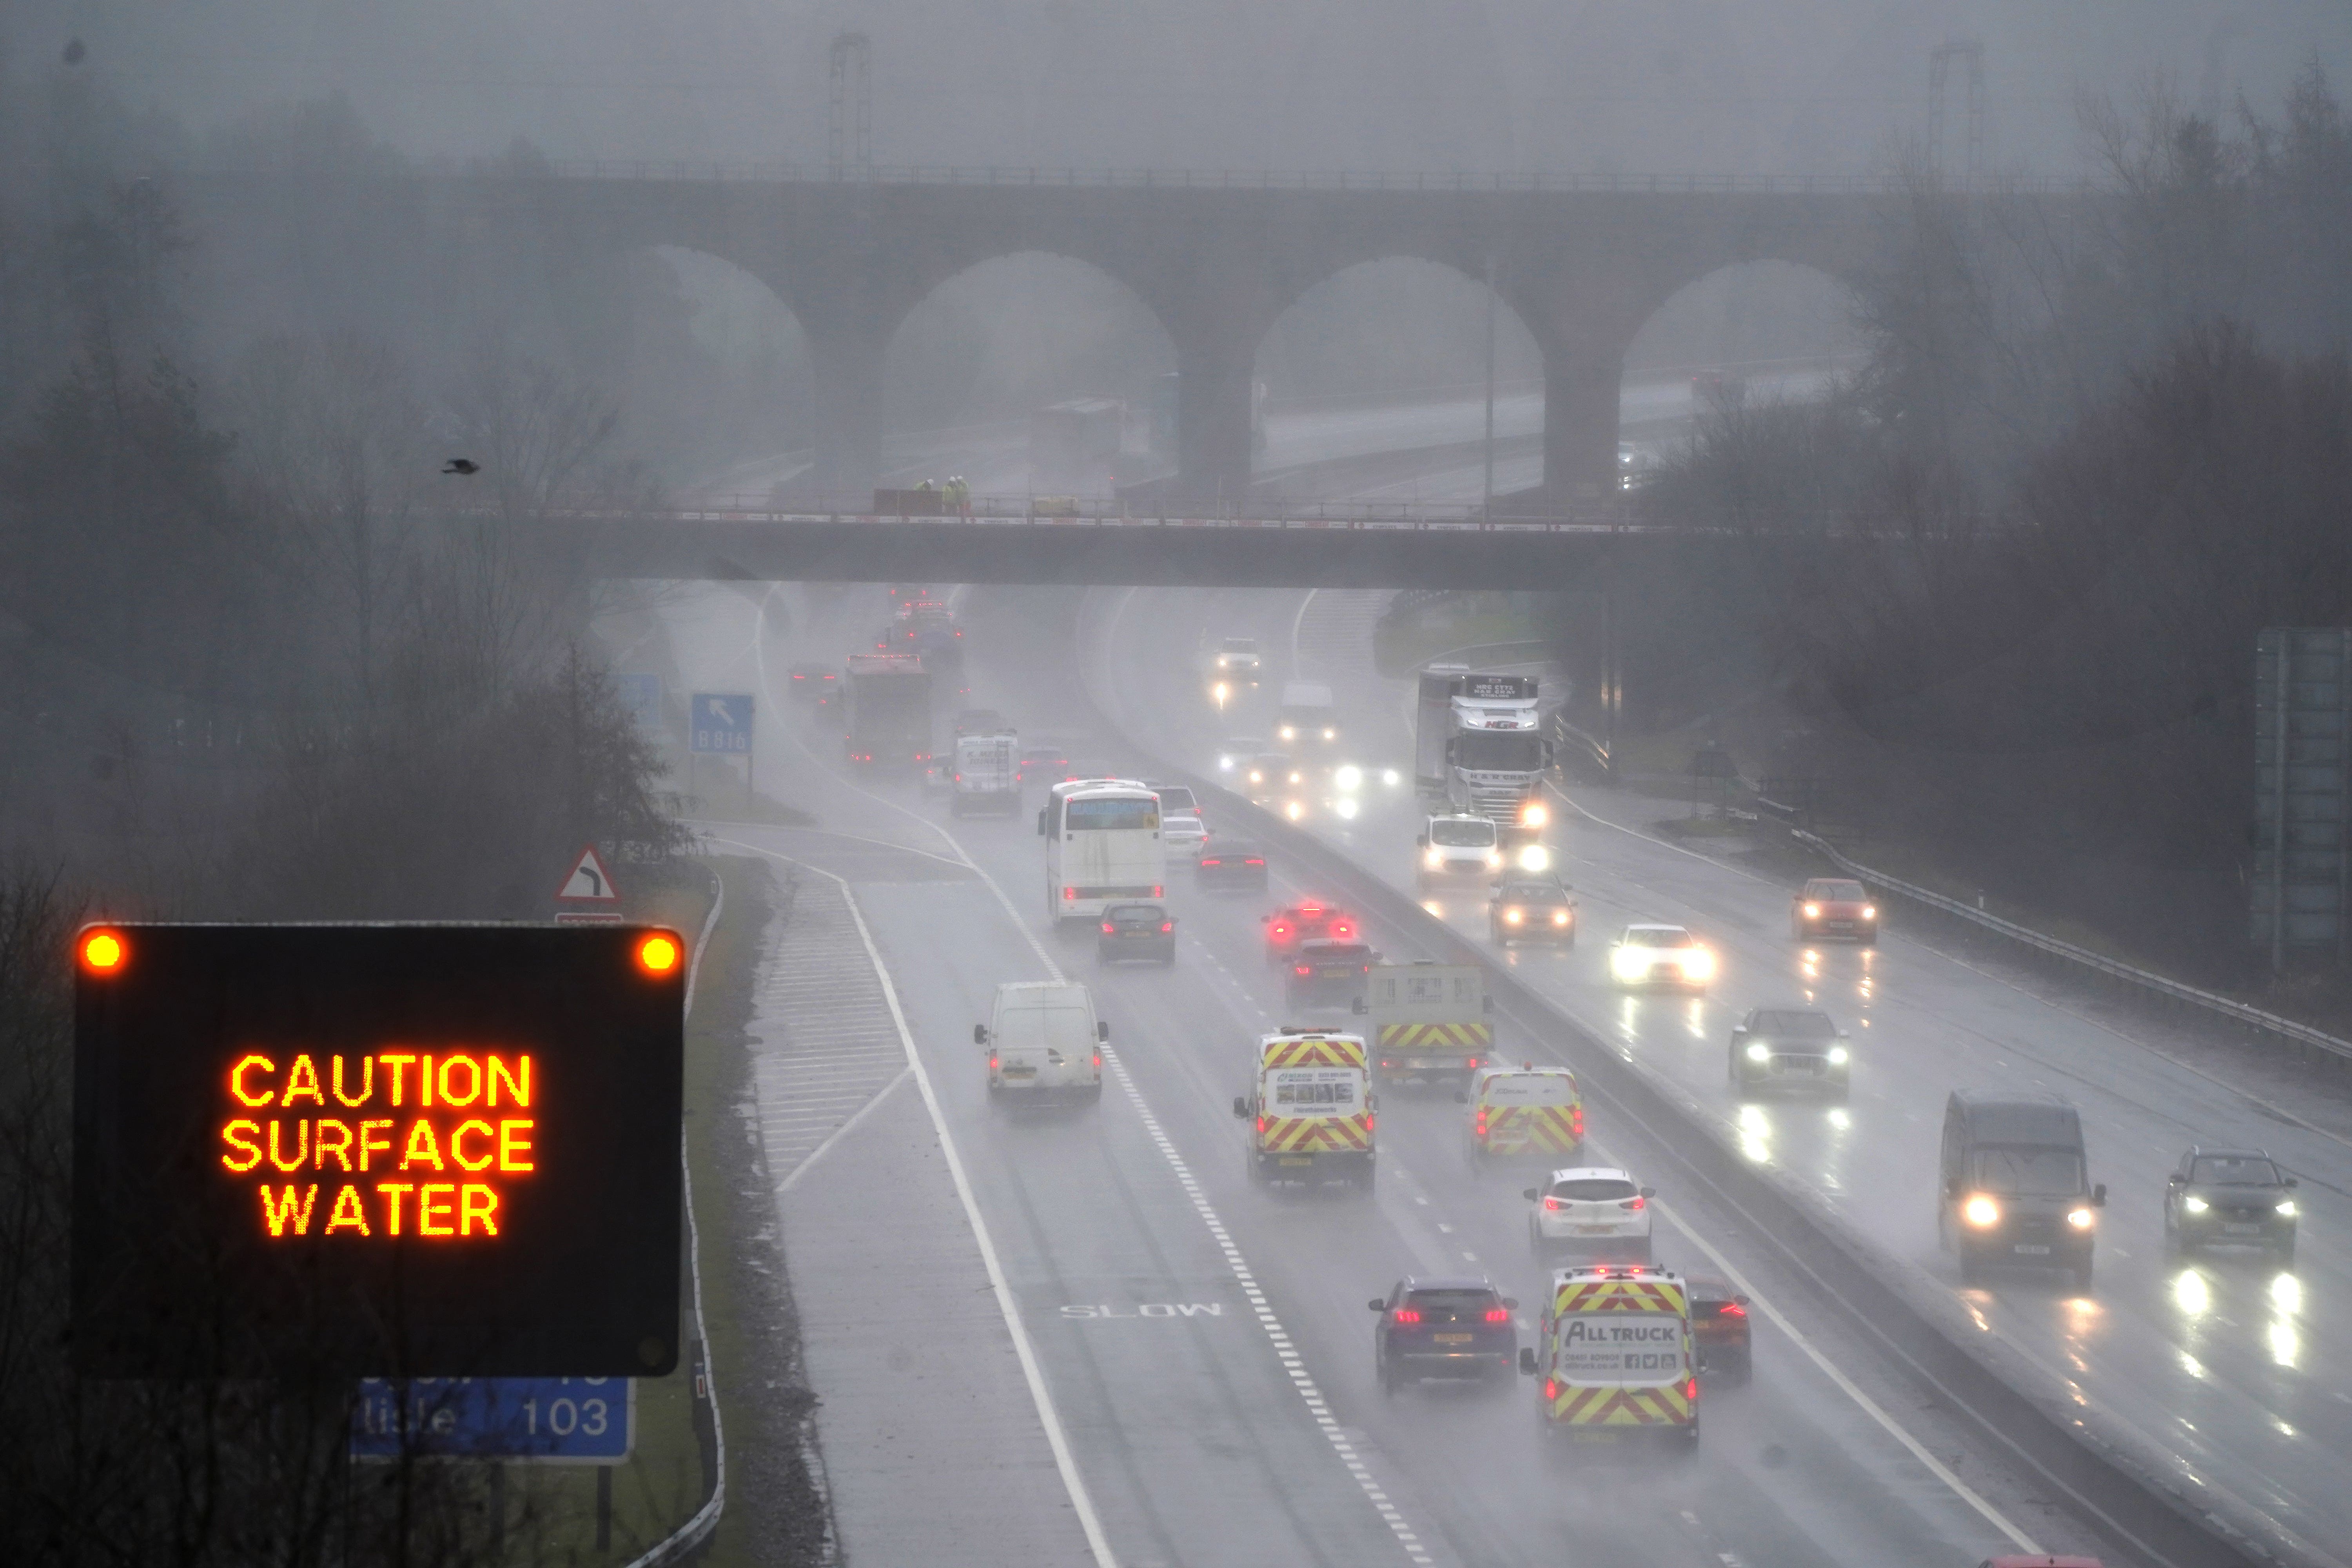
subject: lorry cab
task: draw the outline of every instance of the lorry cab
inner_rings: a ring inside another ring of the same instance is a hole
[[[1328,761],[1336,755],[1341,733],[1331,688],[1320,682],[1291,681],[1283,685],[1275,739],[1297,757]]]
[[[1090,994],[1084,984],[1063,982],[1022,982],[999,984],[990,1023],[974,1026],[973,1042],[986,1049],[989,1094],[993,1101],[1098,1100],[1101,1090],[1101,1045],[1108,1040],[1108,1026],[1097,1017]]]
[[[1673,1442],[1677,1453],[1695,1453],[1699,1436],[1698,1366],[1685,1280],[1673,1271],[1643,1265],[1593,1265],[1552,1270],[1536,1345],[1520,1352],[1521,1373],[1540,1378],[1538,1413],[1546,1434],[1598,1441],[1661,1437]]]
[[[2078,1292],[2091,1289],[2096,1210],[2105,1205],[2105,1184],[2089,1183],[2084,1141],[2076,1108],[2055,1096],[1956,1091],[1948,1098],[1940,1146],[1939,1243],[1958,1257],[1963,1279],[1974,1283],[1989,1265],[2067,1269]]]

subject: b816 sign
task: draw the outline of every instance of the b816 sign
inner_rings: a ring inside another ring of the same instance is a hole
[[[677,1359],[685,945],[676,933],[649,927],[131,925],[87,929],[78,942],[74,1347],[76,1364],[94,1375],[192,1376],[278,1373],[625,1376],[666,1373]]]

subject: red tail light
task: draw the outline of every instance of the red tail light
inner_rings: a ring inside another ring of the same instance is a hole
[[[1062,896],[1065,901],[1074,901],[1077,896],[1077,889],[1074,887],[1065,887],[1062,890]]]
[[[1255,1128],[1258,1134],[1262,1135],[1265,1130],[1266,1119],[1262,1113],[1256,1118]]]
[[[1695,1403],[1698,1395],[1698,1384],[1696,1376],[1690,1376],[1685,1379],[1683,1388],[1683,1394],[1685,1400]]]
[[[1556,1400],[1559,1393],[1559,1384],[1556,1379],[1547,1377],[1543,1386],[1543,1396],[1548,1401]]]
[[[1263,866],[1265,862],[1260,858],[1248,858],[1244,863],[1251,866]]]
[[[1583,1110],[1580,1104],[1573,1108],[1571,1117],[1571,1125],[1574,1136],[1580,1142],[1583,1140],[1585,1131]]]
[[[1172,921],[1163,921],[1160,930],[1163,934],[1172,932]]]
[[[1483,1105],[1477,1108],[1475,1114],[1475,1135],[1482,1139],[1487,1135],[1488,1108]]]
[[[1473,1057],[1466,1059],[1465,1067],[1470,1069],[1475,1069],[1481,1066],[1480,1058]]]
[[[1393,1314],[1393,1321],[1400,1324],[1418,1324],[1422,1320],[1422,1314],[1418,1310],[1410,1308],[1398,1308]]]
[[[1510,1321],[1510,1314],[1507,1309],[1497,1307],[1487,1309],[1485,1314],[1485,1321],[1490,1324],[1503,1324]]]
[[[1629,1211],[1637,1212],[1645,1208],[1645,1199],[1638,1195],[1621,1202],[1620,1208]]]
[[[997,1054],[992,1053],[988,1064],[989,1068],[992,1073],[999,1068],[1000,1062]]]
[[[1745,1319],[1748,1315],[1746,1308],[1736,1300],[1721,1304],[1717,1315],[1721,1318]]]
[[[1294,974],[1300,976],[1308,976],[1313,973],[1312,964],[1299,964],[1294,967]]]
[[[1102,1057],[1098,1050],[1093,1054],[1093,1067],[1098,1072],[1102,1065]]]
[[[1376,1114],[1369,1111],[1364,1116],[1365,1131],[1369,1134],[1376,1131]]]
[[[1164,885],[1152,885],[1151,896],[1156,899],[1164,896]]]
[[[1116,934],[1116,924],[1109,921],[1104,921],[1101,925],[1101,930],[1104,934]]]
[[[1564,1201],[1556,1196],[1547,1195],[1542,1200],[1544,1208],[1549,1212],[1559,1212],[1565,1207]]]

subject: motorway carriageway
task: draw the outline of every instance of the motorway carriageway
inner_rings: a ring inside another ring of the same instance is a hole
[[[2101,1549],[2101,1543],[1842,1331],[1706,1191],[1662,1190],[1661,1260],[1737,1270],[1761,1300],[1755,1383],[1703,1394],[1705,1436],[1695,1458],[1540,1446],[1528,1380],[1381,1394],[1372,1373],[1370,1299],[1405,1272],[1487,1271],[1519,1301],[1528,1339],[1542,1274],[1527,1251],[1520,1173],[1472,1174],[1451,1097],[1395,1092],[1383,1100],[1377,1194],[1263,1193],[1247,1181],[1243,1127],[1231,1115],[1255,1036],[1287,1020],[1276,973],[1263,962],[1260,912],[1316,889],[1280,869],[1266,899],[1200,896],[1180,878],[1169,900],[1181,921],[1178,964],[1100,972],[1087,933],[1070,941],[1045,929],[1034,805],[1013,818],[952,821],[907,783],[844,778],[835,731],[794,709],[774,682],[793,659],[836,657],[885,611],[877,589],[813,596],[779,587],[764,602],[793,605],[792,635],[762,629],[756,586],[698,590],[664,610],[684,672],[695,682],[749,682],[765,707],[759,774],[767,792],[819,814],[819,828],[713,827],[725,840],[850,876],[961,1153],[1112,1558],[1126,1564],[1258,1563],[1672,1565],[1969,1564],[2001,1548]],[[1112,1068],[1098,1108],[1012,1114],[990,1106],[971,1032],[1000,982],[1061,973],[1088,983],[1112,1028]],[[1032,732],[1066,731],[1079,707],[1066,642],[1024,591],[975,591],[964,598],[975,703],[996,706]],[[1594,1149],[1645,1173],[1673,1163],[1633,1129],[1594,1119]],[[1145,662],[1188,670],[1192,636],[1135,619],[1125,633]],[[1423,952],[1416,932],[1370,921],[1371,940],[1394,957]],[[963,1478],[941,1474],[919,1506],[955,1511]],[[1108,734],[1080,760],[1133,766],[1133,756]],[[874,1197],[875,1239],[888,1244],[893,1205],[887,1191]],[[1790,1329],[1816,1347],[1834,1376],[1791,1341]],[[877,844],[905,846],[898,868]]]
[[[2310,1563],[2340,1563],[2352,1551],[2352,1155],[2334,1116],[2253,1098],[2085,1016],[1906,937],[1898,907],[1878,948],[1795,942],[1789,933],[1790,888],[1642,833],[1648,817],[1683,815],[1680,805],[1574,786],[1554,798],[1552,840],[1580,900],[1581,938],[1573,952],[1487,944],[1484,892],[1433,893],[1424,905],[1669,1091],[1755,1162],[1796,1179],[1971,1331],[1990,1336],[2118,1440],[2144,1447],[2188,1495],[2206,1497],[2227,1516],[2259,1515]],[[1209,709],[1188,656],[1198,635],[1256,634],[1279,667],[1303,660],[1312,676],[1331,681],[1363,763],[1412,773],[1406,687],[1371,670],[1368,610],[1378,595],[1262,592],[1218,599],[1181,591],[1096,590],[1110,704],[1182,767],[1213,776],[1218,737],[1267,729]],[[2093,1180],[2106,1183],[2094,1290],[2076,1296],[2060,1275],[2002,1274],[1970,1289],[1937,1246],[1935,1219],[1937,1144],[1944,1098],[1955,1088],[2056,1092],[2082,1109]],[[2159,1217],[2166,1176],[2189,1144],[2263,1147],[2302,1179],[2296,1268],[2284,1274],[2257,1253],[2168,1258]],[[1793,1098],[1741,1104],[1726,1081],[1729,1027],[1752,1005],[1821,1005],[1852,1032],[1855,1060],[1851,1104],[1838,1108]],[[1703,999],[1621,994],[1607,980],[1608,939],[1634,920],[1687,924],[1719,954],[1720,977]],[[1325,814],[1311,828],[1360,866],[1410,896],[1420,812],[1408,787],[1370,802],[1353,824]],[[2308,1092],[2342,1101],[2336,1079],[2317,1078]]]

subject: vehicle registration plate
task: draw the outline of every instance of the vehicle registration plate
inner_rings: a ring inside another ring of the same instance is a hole
[[[2225,1222],[2221,1228],[2225,1234],[2239,1235],[2249,1235],[2259,1234],[2262,1228],[2258,1222]]]
[[[1034,1067],[1013,1067],[1004,1068],[1001,1076],[1007,1079],[1023,1079],[1034,1078],[1036,1070]]]
[[[1442,1343],[1472,1343],[1475,1336],[1469,1333],[1439,1333],[1433,1336],[1435,1342]]]
[[[1589,1236],[1605,1236],[1612,1233],[1614,1227],[1607,1225],[1586,1225],[1574,1227],[1576,1234]]]
[[[1279,1164],[1286,1167],[1308,1167],[1313,1163],[1311,1156],[1284,1156],[1279,1159]]]
[[[1328,967],[1319,971],[1318,978],[1327,979],[1347,979],[1360,972],[1352,966],[1348,967]]]
[[[2049,1256],[2053,1248],[2047,1244],[2016,1244],[2013,1248],[2014,1252],[2020,1255],[2033,1256]]]

